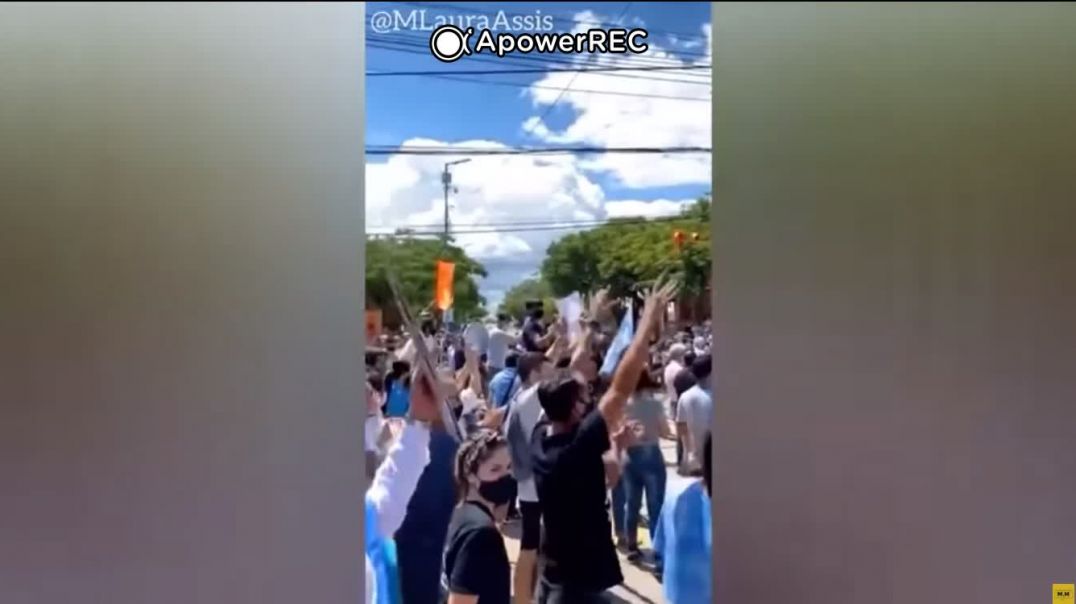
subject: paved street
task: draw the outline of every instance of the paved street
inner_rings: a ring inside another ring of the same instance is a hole
[[[621,602],[635,604],[659,604],[663,602],[660,584],[650,571],[646,561],[635,564],[628,562],[621,554],[621,568],[626,581],[612,590],[614,596]],[[668,470],[667,491],[680,488],[691,479],[679,476],[675,469],[675,443],[668,441],[662,441],[662,448]],[[506,544],[510,559],[514,565],[518,552],[518,525],[512,525],[506,531]],[[645,553],[649,554],[650,544],[649,533],[645,527],[640,526],[638,541],[643,548]],[[647,515],[644,500],[643,515]]]

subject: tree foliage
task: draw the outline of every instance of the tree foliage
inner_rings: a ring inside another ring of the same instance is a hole
[[[498,313],[506,314],[521,322],[525,315],[525,303],[532,300],[543,300],[546,316],[552,316],[555,306],[552,290],[544,280],[536,278],[531,278],[518,283],[506,292],[504,299],[498,308]]]
[[[575,291],[585,293],[608,287],[612,296],[619,297],[629,294],[639,283],[653,280],[665,271],[681,280],[684,294],[697,294],[705,290],[708,285],[711,268],[710,239],[710,199],[708,195],[686,208],[674,220],[664,219],[640,223],[629,219],[613,220],[597,228],[568,235],[551,244],[541,267],[541,275],[556,297],[563,296]],[[685,234],[685,241],[679,250],[674,242],[673,235],[677,230]],[[698,241],[692,239],[692,233],[697,233]]]
[[[397,274],[403,294],[416,314],[433,301],[436,266],[437,259],[444,259],[455,263],[454,280],[454,319],[459,322],[484,316],[485,299],[479,293],[476,278],[486,277],[486,270],[481,264],[466,255],[462,249],[450,244],[447,249],[440,240],[401,237],[379,238],[366,237],[366,304],[368,308],[381,308],[384,313],[386,326],[393,327],[398,320],[387,279],[387,269],[391,268]]]

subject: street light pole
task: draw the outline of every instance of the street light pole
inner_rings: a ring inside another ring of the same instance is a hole
[[[469,158],[459,160],[445,163],[442,175],[442,179],[444,198],[444,222],[443,243],[445,248],[447,249],[449,238],[449,195],[452,188],[451,171],[448,169],[452,166],[462,164],[471,161]]]

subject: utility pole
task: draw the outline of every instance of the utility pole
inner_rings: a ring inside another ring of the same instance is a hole
[[[469,158],[459,160],[445,163],[442,175],[442,180],[444,196],[444,222],[443,243],[446,250],[449,242],[449,212],[450,208],[449,199],[450,191],[453,189],[450,168],[452,166],[462,164],[471,161]]]

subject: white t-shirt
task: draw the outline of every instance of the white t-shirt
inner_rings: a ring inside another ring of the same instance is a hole
[[[713,415],[713,406],[712,397],[710,393],[696,385],[684,392],[678,401],[676,417],[678,422],[686,423],[695,445],[694,455],[696,459],[701,459],[706,435],[711,430]]]
[[[675,411],[677,400],[676,390],[674,384],[676,375],[685,368],[677,360],[671,360],[663,371],[663,379],[665,386],[667,395],[670,402],[671,411]]]
[[[501,369],[505,367],[506,358],[510,347],[514,344],[514,338],[498,327],[494,327],[489,334],[487,357],[487,361],[490,367]]]
[[[533,433],[543,413],[537,394],[538,386],[537,384],[519,392],[515,398],[510,404],[509,412],[505,422],[507,426],[512,414],[519,413],[521,426],[528,436]],[[521,502],[539,502],[535,481],[533,475],[529,478],[518,482],[518,497]]]

